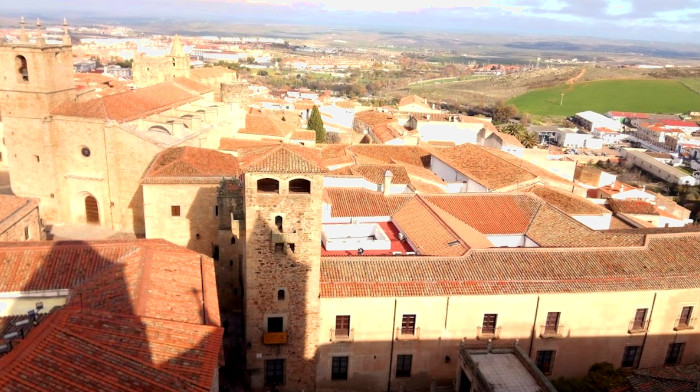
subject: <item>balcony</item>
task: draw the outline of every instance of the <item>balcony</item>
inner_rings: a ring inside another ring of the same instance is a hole
[[[546,339],[551,338],[560,338],[564,336],[563,333],[565,326],[560,324],[555,325],[544,325],[540,326],[540,338]]]
[[[354,341],[354,329],[346,330],[348,329],[330,329],[330,341],[335,342],[350,342]]]
[[[287,332],[265,332],[263,336],[263,343],[267,345],[275,345],[286,344],[288,340],[288,336]]]
[[[484,328],[480,325],[477,329],[477,339],[480,340],[490,340],[488,339],[494,340],[500,338],[501,326],[494,328]]]
[[[628,329],[628,333],[630,334],[645,333],[648,331],[650,320],[645,320],[641,322],[633,320],[634,321],[630,321]]]
[[[676,331],[694,329],[697,318],[692,318],[688,319],[684,318],[677,318],[674,327],[675,332]]]
[[[415,329],[408,329],[396,328],[396,340],[418,340],[420,337],[420,327],[416,327]]]
[[[271,243],[297,243],[299,238],[299,233],[290,233],[280,232],[277,230],[271,230]]]

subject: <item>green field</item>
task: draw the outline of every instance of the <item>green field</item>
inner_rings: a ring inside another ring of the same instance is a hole
[[[628,111],[652,113],[677,113],[700,110],[700,95],[684,85],[674,80],[606,80],[589,82],[571,85],[561,85],[548,88],[533,90],[509,100],[508,103],[515,105],[520,111],[535,115],[568,116],[583,111],[590,110],[602,113],[612,110],[619,111]],[[563,105],[559,105],[563,94]]]

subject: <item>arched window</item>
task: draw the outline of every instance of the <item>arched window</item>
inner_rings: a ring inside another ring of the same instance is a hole
[[[285,290],[283,289],[279,289],[277,292],[277,300],[280,301],[284,301],[286,296]]]
[[[257,181],[257,191],[265,193],[279,193],[279,181],[274,179],[266,178]]]
[[[171,133],[164,127],[159,125],[157,125],[149,128],[149,131],[158,132],[169,134]]]
[[[282,231],[283,233],[283,220],[282,216],[276,216],[275,219],[275,225],[281,233]]]
[[[29,79],[28,72],[27,61],[25,57],[21,55],[17,55],[15,59],[17,69],[19,78],[23,81],[28,81]]]
[[[236,240],[235,236],[232,236],[231,239],[230,243],[232,244],[230,245],[235,245],[236,241]]]
[[[304,193],[309,194],[311,191],[311,184],[309,180],[303,179],[295,179],[290,181],[289,186],[289,193]]]

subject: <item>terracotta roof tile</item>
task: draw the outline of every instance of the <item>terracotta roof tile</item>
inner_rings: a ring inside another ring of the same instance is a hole
[[[316,140],[316,135],[315,131],[311,130],[296,130],[292,133],[291,138],[291,140],[295,140],[314,141]]]
[[[413,94],[414,95],[409,95],[401,98],[398,104],[399,107],[412,104],[418,104],[427,108],[431,107],[427,104],[425,99],[417,95]]]
[[[392,220],[397,226],[407,237],[412,246],[416,249],[420,255],[451,256],[461,256],[470,248],[464,244],[462,239],[423,202],[420,198],[413,198],[392,215]]]
[[[268,115],[252,113],[246,114],[245,124],[245,128],[240,129],[237,133],[260,135],[278,137],[284,138],[299,128],[291,121],[284,121],[280,118],[274,115]]]
[[[677,289],[698,287],[700,283],[700,267],[697,251],[700,246],[700,235],[649,235],[648,244],[636,247],[577,249],[559,249],[535,248],[471,250],[462,258],[430,257],[324,257],[321,261],[321,297],[415,296],[476,295],[543,293],[564,293]]]
[[[237,158],[225,153],[209,149],[193,147],[178,147],[163,150],[155,159],[146,175],[146,178],[153,177],[227,177],[238,176],[240,172],[239,166]]]
[[[189,78],[183,77],[179,77],[172,80],[176,86],[177,86],[195,94],[199,94],[199,95],[211,92],[213,91],[213,88]]]
[[[658,209],[653,205],[645,201],[639,200],[615,199],[610,199],[610,205],[612,209],[615,213],[635,214],[648,215],[660,215]]]
[[[192,79],[198,80],[214,78],[219,78],[225,76],[229,74],[236,74],[236,72],[226,67],[218,66],[211,67],[194,68],[190,70],[190,75]]]
[[[688,364],[690,365],[668,366],[654,368],[638,369],[632,374],[627,377],[631,385],[630,392],[696,392],[700,387],[700,364]]]
[[[570,215],[592,215],[611,214],[608,210],[603,207],[572,193],[566,192],[542,185],[536,185],[528,191],[540,197],[548,203]]]
[[[524,195],[495,194],[471,195],[436,195],[422,196],[425,200],[453,216],[484,234],[525,234],[540,205],[533,199]]]
[[[385,197],[382,192],[376,192],[361,188],[324,188],[324,197],[327,203],[331,205],[331,217],[337,217],[390,216],[412,198],[412,195],[397,195]]]
[[[392,180],[392,184],[409,184],[411,183],[406,170],[403,166],[397,165],[387,165],[361,164],[347,167],[353,175],[360,176],[375,184],[384,184],[385,172],[390,171],[393,175]]]
[[[235,151],[257,147],[266,147],[275,146],[281,144],[281,141],[265,141],[232,138],[221,138],[220,141],[219,150],[230,151]]]
[[[7,228],[15,223],[24,216],[22,213],[38,207],[38,200],[34,199],[7,195],[0,195],[0,233],[3,233]]]
[[[383,125],[394,122],[396,119],[389,113],[374,111],[363,111],[355,114],[355,120],[359,121],[370,127],[374,127],[379,125]]]
[[[290,144],[277,145],[279,146],[255,148],[239,152],[239,158],[241,166],[245,172],[284,173],[323,173],[327,171],[323,163],[319,150]]]
[[[422,147],[414,146],[369,145],[353,145],[347,149],[356,155],[372,158],[377,161],[393,164],[408,164],[428,168],[430,167],[430,152]]]
[[[65,101],[51,111],[52,115],[105,119],[110,119],[121,123],[133,120],[157,113],[198,100],[201,96],[191,91],[189,87],[171,81],[123,93],[111,95],[82,102]]]

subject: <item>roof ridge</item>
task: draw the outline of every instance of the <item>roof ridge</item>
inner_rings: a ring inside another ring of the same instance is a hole
[[[413,198],[418,200],[421,204],[425,206],[430,214],[449,232],[456,238],[460,240],[460,244],[465,247],[467,251],[472,248],[467,245],[467,241],[463,238],[446,223],[432,208],[425,200],[423,200],[421,195],[418,194]],[[408,204],[411,200],[410,200],[401,207],[402,208]],[[463,255],[467,252],[466,252],[461,254]]]

